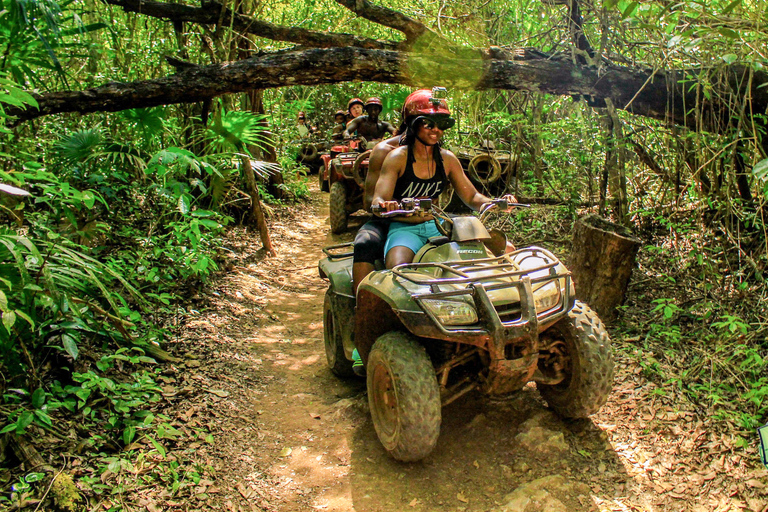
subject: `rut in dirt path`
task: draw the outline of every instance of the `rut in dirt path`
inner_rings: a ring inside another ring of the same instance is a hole
[[[322,337],[322,303],[327,284],[316,273],[322,247],[353,239],[352,230],[338,237],[328,234],[327,194],[315,193],[320,197],[291,216],[271,221],[271,232],[280,256],[264,259],[254,248],[260,247],[257,237],[237,231],[226,243],[235,254],[228,271],[201,300],[200,314],[188,322],[181,344],[200,362],[187,369],[189,381],[208,392],[192,396],[183,406],[190,418],[207,418],[216,442],[196,447],[195,458],[212,467],[218,493],[210,493],[200,509],[292,511],[508,511],[599,510],[726,510],[738,500],[739,487],[728,489],[733,481],[709,470],[693,454],[670,465],[664,449],[667,423],[642,419],[654,386],[641,378],[639,368],[619,354],[615,391],[602,411],[588,420],[566,423],[549,411],[532,384],[507,402],[497,403],[472,393],[444,408],[441,433],[436,450],[421,463],[403,464],[389,458],[378,441],[369,417],[363,380],[339,381],[326,367]],[[679,409],[673,420],[683,434],[702,431],[698,439],[707,440],[700,418]],[[709,491],[706,499],[696,499],[703,487]],[[720,468],[736,468],[726,459]]]

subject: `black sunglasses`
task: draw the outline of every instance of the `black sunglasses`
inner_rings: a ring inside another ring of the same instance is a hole
[[[428,129],[432,129],[436,127],[443,131],[453,127],[455,124],[455,119],[449,117],[445,118],[441,118],[421,117],[420,120],[424,127]]]

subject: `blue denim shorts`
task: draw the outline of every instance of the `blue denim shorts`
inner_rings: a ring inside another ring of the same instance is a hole
[[[415,253],[425,245],[431,237],[440,236],[440,233],[437,228],[434,221],[430,220],[419,224],[413,224],[394,221],[390,224],[389,231],[385,247],[385,256],[391,248],[398,246],[403,246],[409,248]]]

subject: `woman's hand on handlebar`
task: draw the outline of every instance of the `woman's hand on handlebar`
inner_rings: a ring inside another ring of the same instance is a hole
[[[394,218],[396,216],[413,217],[413,216],[422,218],[421,222],[431,217],[432,201],[428,198],[418,199],[420,198],[404,198],[401,202],[390,200],[380,200],[372,205],[371,211],[376,215],[382,217]]]
[[[506,201],[507,204],[506,211],[510,211],[514,205],[518,202],[515,196],[511,194],[506,194],[499,199]]]
[[[391,201],[379,201],[377,205],[372,205],[372,211],[375,215],[382,216],[384,213],[392,211],[398,210],[402,207],[398,201],[389,200]]]
[[[517,201],[514,195],[510,194],[506,194],[500,198],[494,199],[488,202],[484,203],[481,207],[479,211],[482,215],[486,213],[493,209],[498,208],[504,211],[510,211],[515,206],[521,206]]]

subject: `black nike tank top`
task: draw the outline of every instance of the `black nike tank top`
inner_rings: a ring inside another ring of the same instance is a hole
[[[447,177],[445,171],[439,145],[433,145],[433,156],[436,166],[435,172],[433,176],[427,179],[422,179],[416,176],[413,170],[413,165],[415,161],[415,157],[413,153],[412,145],[408,145],[408,149],[406,165],[402,176],[398,178],[393,194],[393,200],[401,201],[404,198],[429,198],[436,199],[445,188],[447,183]]]

